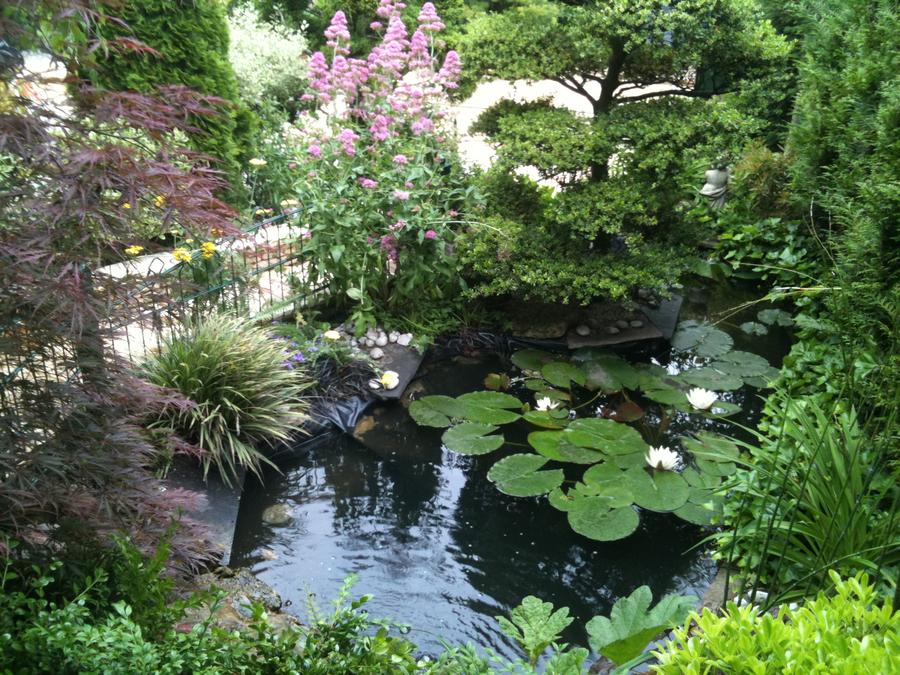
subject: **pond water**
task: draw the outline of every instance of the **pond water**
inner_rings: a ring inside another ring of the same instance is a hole
[[[501,494],[485,475],[504,451],[481,457],[460,456],[441,448],[441,429],[418,427],[400,404],[375,409],[372,428],[362,437],[365,445],[348,436],[333,435],[309,444],[301,455],[282,465],[283,475],[270,473],[263,484],[247,481],[231,558],[233,566],[246,566],[290,602],[288,609],[303,618],[308,594],[313,593],[322,607],[335,596],[347,574],[360,575],[353,595],[374,594],[369,613],[413,626],[409,637],[426,652],[440,652],[440,639],[486,645],[511,658],[517,655],[509,639],[499,631],[495,616],[505,614],[531,593],[558,606],[568,606],[575,620],[564,636],[570,643],[587,646],[584,624],[596,614],[608,614],[614,601],[646,583],[657,598],[672,591],[702,595],[716,571],[700,542],[705,531],[668,514],[644,513],[638,530],[625,540],[603,543],[589,540],[570,530],[565,515],[540,498],[516,498]],[[479,360],[455,359],[431,364],[421,379],[426,391],[453,396],[483,388],[484,375],[507,367],[494,355]],[[737,348],[761,353],[777,366],[786,345],[784,333],[751,338],[732,330]],[[752,423],[758,412],[758,390],[746,387],[726,396],[744,408],[739,421]],[[264,508],[283,502],[293,507],[294,519],[287,527],[271,527],[261,521]],[[701,318],[717,300],[703,294],[688,296],[682,318]],[[699,428],[694,417],[680,414],[669,427],[668,435]],[[725,431],[725,423],[706,419],[702,427]],[[674,372],[686,364],[664,359],[660,362]],[[525,433],[511,430],[507,440],[522,441]],[[742,299],[730,297],[730,307]]]

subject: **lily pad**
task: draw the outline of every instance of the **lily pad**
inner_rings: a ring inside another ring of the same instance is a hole
[[[511,382],[511,378],[506,373],[489,373],[484,380],[484,385],[488,390],[497,391],[505,391],[509,389]]]
[[[700,459],[715,462],[732,462],[740,456],[739,449],[735,443],[724,437],[700,431],[696,438],[682,438],[682,446],[693,455],[695,459]]]
[[[745,384],[759,388],[768,388],[774,380],[778,379],[780,372],[777,368],[769,367],[769,369],[761,376],[745,378]]]
[[[746,334],[758,336],[763,336],[768,334],[768,328],[763,324],[753,321],[741,323],[740,328]]]
[[[498,489],[505,494],[520,497],[535,496],[545,494],[559,487],[564,479],[563,471],[559,469],[544,471],[538,471],[549,461],[547,458],[532,454],[514,454],[500,460],[492,466],[487,475],[488,479],[496,484]]]
[[[547,384],[542,378],[529,378],[524,381],[524,386],[528,389],[534,391],[540,391],[546,388]]]
[[[466,417],[466,407],[453,398],[441,395],[431,395],[414,401],[410,404],[409,411],[411,417],[420,425],[440,428],[450,426],[453,420]]]
[[[690,320],[680,323],[672,339],[672,346],[675,351],[691,351],[699,356],[710,357],[717,357],[730,351],[733,345],[733,340],[727,333],[707,323],[702,323]]]
[[[567,518],[572,529],[579,534],[596,541],[612,541],[622,539],[628,536],[636,530],[639,524],[639,515],[629,506],[612,509],[608,507],[608,500],[598,496],[581,499],[577,500],[574,507],[568,511]]]
[[[527,371],[540,371],[544,364],[554,359],[554,355],[550,353],[538,350],[530,349],[526,349],[515,352],[511,357],[512,363],[521,369]]]
[[[779,309],[766,309],[758,312],[757,317],[759,321],[769,326],[776,325],[786,327],[792,326],[794,322],[792,316],[786,311]]]
[[[530,433],[528,437],[529,444],[539,453],[545,457],[558,461],[569,462],[579,464],[592,464],[604,460],[606,455],[596,450],[580,447],[569,442],[562,431],[540,431]]]
[[[622,423],[634,422],[642,418],[645,414],[644,408],[632,401],[623,401],[612,413],[609,418],[617,422]]]
[[[633,389],[637,388],[639,377],[638,371],[626,361],[616,356],[605,354],[585,362],[583,366],[587,375],[585,386],[592,391],[600,390],[609,393],[625,389]]]
[[[608,419],[589,418],[576,420],[571,423],[565,431],[566,437],[572,444],[582,447],[600,450],[609,455],[628,454],[638,452],[646,452],[647,445],[635,429]]]
[[[712,524],[714,517],[718,514],[717,510],[703,505],[687,502],[682,506],[674,510],[673,514],[686,521],[701,526],[708,526]]]
[[[571,387],[571,383],[574,382],[580,385],[584,385],[586,380],[586,374],[580,367],[567,362],[556,361],[545,364],[542,368],[541,371],[542,376],[551,384],[558,387],[567,388]]]
[[[485,391],[478,391],[465,394],[455,399],[465,406],[465,418],[471,421],[489,424],[506,424],[517,421],[521,416],[517,413],[511,411],[522,408],[522,402],[515,397],[501,392]]]
[[[634,496],[636,504],[644,508],[660,512],[672,511],[684,505],[687,501],[690,489],[685,480],[676,472],[639,469],[635,468],[625,472],[625,479]]]
[[[561,418],[553,416],[550,411],[529,411],[522,416],[526,421],[536,426],[549,429],[561,429],[566,427],[568,423],[567,415]]]
[[[447,429],[442,436],[442,441],[449,450],[463,455],[480,455],[489,453],[501,447],[505,441],[503,435],[490,435],[499,428],[493,425],[473,422],[466,422]]]
[[[748,377],[762,376],[769,370],[770,366],[767,360],[761,356],[749,352],[739,351],[732,351],[721,356],[709,365],[717,370],[743,378]]]
[[[657,387],[643,389],[644,396],[651,400],[664,405],[669,405],[686,410],[690,408],[685,392],[675,387],[664,385],[660,383]]]
[[[739,389],[743,384],[742,379],[738,376],[720,371],[713,367],[705,366],[707,367],[694,368],[684,371],[677,376],[678,381],[693,387],[698,387],[715,391],[726,391]]]
[[[717,462],[705,459],[695,459],[696,467],[702,472],[715,476],[728,476],[734,473],[737,469],[736,463],[728,462]]]

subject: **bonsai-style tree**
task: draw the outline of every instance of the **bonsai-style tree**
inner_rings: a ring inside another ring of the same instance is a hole
[[[497,147],[498,161],[490,181],[495,228],[486,228],[494,242],[473,248],[471,262],[474,274],[482,279],[481,293],[516,293],[586,301],[597,295],[622,297],[635,285],[662,286],[676,278],[683,267],[682,249],[696,246],[696,238],[683,217],[689,181],[700,179],[703,165],[740,146],[761,127],[741,103],[777,69],[789,49],[751,0],[615,0],[570,5],[554,2],[536,2],[474,19],[462,39],[461,48],[467,75],[510,80],[552,80],[577,96],[584,105],[582,113],[554,105],[549,98],[526,102],[504,101],[483,113],[474,130],[486,132]],[[554,196],[534,194],[514,173],[521,166],[534,166],[540,178],[552,180],[561,190]],[[479,258],[481,250],[497,253],[491,261]]]

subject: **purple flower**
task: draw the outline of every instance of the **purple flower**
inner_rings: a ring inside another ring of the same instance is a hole
[[[325,30],[324,35],[327,39],[326,44],[335,49],[336,52],[345,54],[349,52],[348,48],[340,46],[340,41],[350,42],[351,36],[348,29],[346,17],[343,11],[338,10],[335,14],[328,28]]]
[[[398,219],[394,224],[389,225],[389,229],[396,232],[400,230],[407,225],[406,221],[402,219]]]
[[[431,229],[430,229],[425,232],[424,237],[426,239],[432,240],[437,238],[437,232]]]
[[[451,49],[447,54],[443,65],[437,75],[437,79],[446,89],[454,89],[458,87],[458,82],[461,71],[461,64],[458,53]]]
[[[378,21],[374,21],[369,24],[370,29],[374,30],[378,30],[382,28],[383,24]]]
[[[411,130],[416,135],[421,135],[434,130],[434,126],[432,121],[428,117],[422,116],[411,124]]]
[[[414,184],[412,182],[408,181],[403,185],[408,189],[410,189],[414,188]]]
[[[393,163],[400,165],[404,165],[408,163],[408,160],[406,156],[402,154],[396,154],[392,159]]]
[[[417,30],[413,33],[410,44],[409,65],[411,69],[421,68],[425,69],[430,68],[432,64],[432,59],[429,49],[428,38],[421,30]]]
[[[356,153],[356,149],[354,145],[355,141],[359,139],[358,135],[350,129],[345,128],[337,135],[337,139],[341,144],[344,151],[348,156],[354,156]]]
[[[294,369],[294,363],[289,360],[287,360],[282,363],[283,368],[291,370]]]
[[[396,189],[393,193],[394,198],[400,201],[407,201],[410,197],[410,193],[407,191]]]
[[[297,352],[291,357],[293,361],[295,361],[300,363],[305,362],[305,358],[303,354],[301,352]]]
[[[321,146],[314,144],[309,147],[307,152],[312,156],[316,158],[320,157],[322,153]]]
[[[369,189],[373,189],[377,187],[378,183],[371,179],[364,177],[360,177],[358,180],[360,185],[364,188]]]

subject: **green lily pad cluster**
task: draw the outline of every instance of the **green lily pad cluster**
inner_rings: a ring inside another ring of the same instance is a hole
[[[448,451],[466,455],[486,455],[507,445],[501,426],[524,420],[532,429],[526,437],[530,451],[511,454],[494,463],[487,475],[500,492],[517,497],[547,496],[550,505],[566,514],[570,526],[578,533],[598,541],[618,540],[632,534],[640,523],[640,509],[670,513],[698,525],[711,525],[722,510],[721,484],[735,470],[739,455],[737,446],[726,438],[703,432],[681,439],[681,471],[649,468],[646,457],[650,447],[636,428],[628,425],[647,416],[646,405],[659,404],[658,420],[668,419],[673,409],[717,418],[738,411],[737,406],[717,401],[710,412],[693,410],[685,392],[692,386],[721,390],[736,388],[751,380],[770,377],[768,362],[753,353],[732,350],[731,337],[710,325],[684,321],[676,334],[675,347],[705,358],[705,364],[673,376],[654,364],[632,364],[618,356],[593,349],[579,349],[568,358],[532,349],[517,351],[510,360],[523,372],[516,380],[533,393],[540,410],[509,394],[498,391],[477,391],[457,397],[426,396],[410,404],[410,415],[421,425],[446,429],[441,438]],[[587,390],[613,404],[605,417],[577,418],[571,405]],[[585,467],[580,479],[569,481],[559,464]]]

